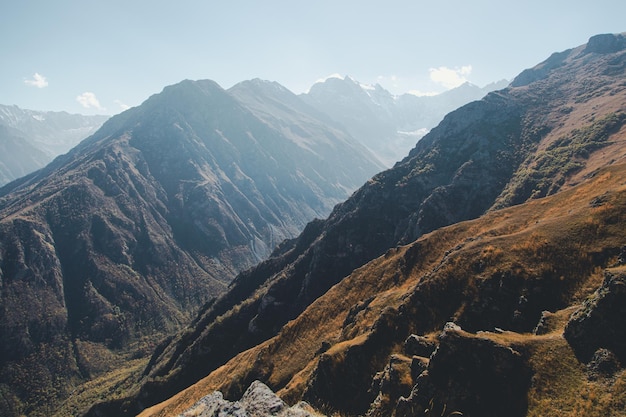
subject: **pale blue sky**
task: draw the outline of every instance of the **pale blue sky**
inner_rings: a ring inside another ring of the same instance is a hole
[[[546,58],[552,53],[583,44],[593,34],[626,32],[626,0],[565,1],[558,0],[494,1],[472,0],[427,1],[392,0],[380,1],[273,1],[110,0],[106,1],[84,0],[6,0],[0,6],[0,104],[16,104],[20,107],[41,110],[60,110],[88,114],[116,114],[126,105],[136,106],[165,86],[187,79],[213,79],[226,89],[240,81],[258,77],[279,82],[296,93],[304,92],[317,80],[333,74],[349,75],[366,84],[378,83],[396,94],[410,91],[439,92],[465,80],[481,86],[503,78],[509,79]]]

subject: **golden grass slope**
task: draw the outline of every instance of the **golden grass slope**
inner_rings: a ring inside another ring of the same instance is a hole
[[[322,357],[341,364],[350,349],[365,344],[384,315],[396,312],[398,334],[373,349],[367,360],[365,374],[371,375],[381,370],[391,354],[400,352],[402,341],[411,333],[438,332],[446,321],[453,319],[473,331],[493,331],[497,327],[519,327],[516,332],[481,333],[481,337],[491,337],[524,346],[534,374],[528,396],[528,415],[603,415],[608,411],[614,415],[626,415],[622,406],[626,398],[625,379],[623,371],[611,382],[587,380],[584,370],[561,335],[570,307],[577,305],[596,289],[602,279],[601,270],[615,261],[620,248],[626,243],[626,164],[618,164],[600,170],[578,185],[555,195],[507,209],[492,212],[476,220],[461,223],[435,231],[406,246],[396,248],[352,273],[315,302],[300,316],[286,325],[276,337],[239,355],[201,381],[167,401],[144,411],[141,416],[167,416],[177,414],[211,391],[217,389],[236,397],[253,379],[261,379],[292,404],[305,396]],[[511,311],[501,309],[495,318],[480,310],[480,302],[488,302],[484,289],[486,283],[505,272],[523,281],[523,286],[554,291],[550,296],[537,302],[539,310],[546,307],[562,317],[549,334],[540,336],[533,335],[528,325],[537,314],[529,311],[527,321],[518,326],[509,316]],[[431,301],[431,305],[415,304],[417,298]],[[322,343],[330,348],[323,352]]]

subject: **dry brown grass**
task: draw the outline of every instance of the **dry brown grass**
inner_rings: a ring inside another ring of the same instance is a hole
[[[211,391],[217,389],[227,392],[236,384],[249,383],[251,378],[262,375],[265,382],[291,404],[299,401],[316,366],[322,341],[332,345],[326,353],[340,361],[346,349],[364,342],[377,318],[386,307],[398,308],[424,279],[466,281],[465,295],[471,294],[477,275],[474,264],[482,260],[484,276],[499,270],[509,270],[527,277],[556,275],[558,279],[570,281],[571,293],[564,297],[577,304],[593,292],[602,279],[602,265],[596,262],[613,263],[615,258],[604,259],[602,253],[621,247],[626,240],[624,233],[626,202],[626,165],[611,166],[576,188],[519,206],[490,213],[477,220],[446,227],[421,238],[413,244],[396,248],[352,273],[312,304],[297,318],[286,325],[276,337],[239,355],[198,383],[164,403],[144,411],[141,416],[168,416],[180,412]],[[529,416],[603,415],[624,403],[626,378],[622,373],[610,384],[587,380],[584,369],[560,334],[572,310],[565,309],[555,314],[556,328],[542,336],[509,332],[479,334],[527,352],[535,374],[529,394]],[[606,202],[595,207],[589,202],[602,195]],[[353,321],[345,327],[345,319],[352,309]],[[396,346],[391,353],[399,353],[400,347]],[[464,314],[462,305],[456,314]]]
[[[576,358],[571,348],[563,338],[557,335],[546,337],[538,337],[530,338],[526,344],[531,352],[530,362],[534,372],[531,388],[528,394],[529,404],[528,417],[577,417],[626,416],[626,371],[621,371],[612,378],[594,380],[590,380],[584,366]]]

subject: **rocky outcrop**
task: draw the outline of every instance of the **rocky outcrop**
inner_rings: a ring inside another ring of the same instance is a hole
[[[573,313],[565,329],[564,335],[580,359],[586,363],[591,361],[596,356],[599,349],[605,349],[611,351],[622,363],[626,363],[626,268],[622,267],[615,269],[605,271],[604,281],[592,297],[585,301],[579,310]]]
[[[415,356],[419,356],[429,358],[436,348],[436,342],[424,336],[412,334],[405,340],[404,345],[404,352],[408,355]]]
[[[440,415],[442,409],[447,411],[443,415],[455,415],[488,417],[509,416],[524,416],[526,411],[526,393],[530,385],[531,372],[522,354],[511,347],[499,344],[487,338],[465,332],[458,326],[448,322],[439,338],[439,346],[431,358],[427,369],[418,378],[409,397],[400,399],[395,411],[395,416],[399,417],[419,415],[430,410],[431,415]]]
[[[218,391],[212,393],[204,397],[177,417],[207,417],[222,416],[245,417],[324,417],[316,412],[305,402],[301,402],[292,407],[290,407],[283,401],[268,387],[259,381],[254,381],[245,392],[239,401],[233,402],[224,399],[222,393]]]
[[[596,35],[590,38],[585,48],[585,53],[602,53],[600,54],[614,53],[626,48],[626,36],[623,34],[599,34],[601,35]]]

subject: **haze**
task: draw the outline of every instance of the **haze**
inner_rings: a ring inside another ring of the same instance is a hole
[[[114,114],[138,104],[167,85],[186,79],[213,79],[225,88],[245,79],[260,78],[277,81],[296,93],[304,92],[315,82],[333,74],[349,75],[363,83],[378,84],[394,93],[431,94],[441,92],[467,81],[481,86],[504,78],[511,79],[524,69],[533,66],[551,54],[584,43],[593,34],[625,31],[626,2],[602,0],[592,2],[540,1],[513,2],[463,1],[432,2],[397,0],[383,2],[365,1],[324,1],[310,2],[278,1],[181,2],[136,0],[97,2],[73,1],[37,1],[5,2],[0,9],[0,41],[2,56],[0,71],[0,103],[41,110],[59,110],[87,114]]]

